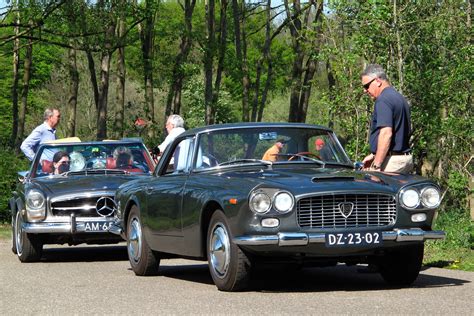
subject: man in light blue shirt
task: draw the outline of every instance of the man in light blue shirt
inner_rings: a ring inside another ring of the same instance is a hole
[[[60,111],[55,108],[47,108],[44,113],[44,123],[36,127],[32,132],[23,142],[20,147],[22,151],[29,160],[32,161],[39,146],[42,143],[56,139],[56,127],[59,123],[60,119]]]

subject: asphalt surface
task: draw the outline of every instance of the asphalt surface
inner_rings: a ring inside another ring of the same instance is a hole
[[[433,268],[423,270],[415,283],[409,288],[389,288],[377,273],[371,273],[363,266],[348,267],[344,265],[328,268],[316,268],[296,270],[264,270],[256,273],[252,286],[247,292],[227,293],[218,291],[213,284],[205,262],[176,259],[162,261],[160,267],[161,275],[153,277],[136,277],[130,268],[124,245],[106,246],[47,246],[42,261],[37,263],[21,263],[11,251],[9,240],[0,240],[0,314],[5,315],[68,315],[75,314],[140,315],[145,314],[166,315],[285,315],[370,314],[444,314],[473,315],[474,273]]]

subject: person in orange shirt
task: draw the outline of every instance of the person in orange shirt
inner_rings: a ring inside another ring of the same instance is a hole
[[[271,161],[273,162],[278,160],[278,155],[281,151],[285,143],[286,142],[282,139],[279,139],[275,144],[266,151],[262,158],[262,160]]]

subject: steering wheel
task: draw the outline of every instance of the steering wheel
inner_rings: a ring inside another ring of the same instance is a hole
[[[288,161],[291,161],[295,159],[299,159],[303,161],[308,159],[307,157],[311,158],[315,158],[316,159],[321,160],[320,156],[317,155],[313,153],[309,152],[298,152],[289,158]],[[305,157],[300,157],[302,156],[307,156]]]

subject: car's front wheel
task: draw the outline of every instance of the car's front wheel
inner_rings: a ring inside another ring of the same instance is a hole
[[[416,244],[397,248],[386,254],[382,257],[378,258],[378,265],[380,273],[383,278],[388,284],[396,286],[407,286],[413,283],[417,278],[422,265],[424,248],[424,244]]]
[[[136,275],[141,276],[157,275],[160,263],[160,259],[157,254],[152,251],[148,245],[143,235],[139,209],[137,206],[133,206],[130,213],[127,224],[127,252],[132,269]]]
[[[228,223],[226,218],[222,211],[218,210],[212,215],[207,235],[207,254],[210,273],[217,288],[222,291],[236,291],[245,289],[248,285],[251,268],[251,262],[244,252],[238,246],[232,242]]]
[[[18,213],[17,211],[14,223],[14,227],[13,238],[15,243],[14,247],[17,255],[21,262],[33,262],[38,261],[41,259],[43,247],[43,243],[39,237],[35,235],[26,233],[23,229],[23,219],[19,211]]]

